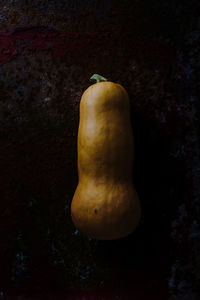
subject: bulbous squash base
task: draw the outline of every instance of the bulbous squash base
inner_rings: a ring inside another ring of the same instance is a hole
[[[106,185],[102,185],[88,184],[87,186],[79,184],[74,195],[71,206],[71,214],[74,225],[83,233],[92,238],[99,240],[112,240],[121,238],[126,236],[133,232],[139,222],[141,214],[141,209],[138,197],[134,187],[132,184],[108,184]]]

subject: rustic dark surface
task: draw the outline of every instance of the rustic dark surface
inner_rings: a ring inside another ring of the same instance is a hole
[[[199,299],[200,263],[200,235],[199,212],[200,208],[199,113],[199,85],[200,21],[198,1],[156,1],[76,0],[72,1],[2,0],[0,6],[0,166],[1,173],[0,192],[0,299],[123,299],[157,299],[188,300]],[[90,84],[89,79],[93,73],[101,74],[110,80],[122,84],[128,91],[131,103],[131,117],[135,141],[135,163],[133,176],[142,206],[142,219],[136,231],[128,237],[114,241],[95,241],[80,234],[73,225],[70,216],[70,205],[77,183],[76,149],[80,99],[83,92]]]

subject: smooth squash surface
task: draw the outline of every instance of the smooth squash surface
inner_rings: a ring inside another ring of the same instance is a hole
[[[108,81],[96,83],[92,85],[83,93],[80,104],[80,118],[78,134],[78,168],[79,182],[74,195],[71,205],[71,214],[73,222],[78,229],[89,236],[96,239],[107,240],[115,239],[123,237],[131,233],[135,228],[139,221],[141,213],[140,203],[132,181],[133,155],[133,138],[130,117],[129,97],[125,89],[121,85]]]

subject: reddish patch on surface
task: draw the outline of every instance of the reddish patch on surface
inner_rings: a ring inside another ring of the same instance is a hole
[[[4,34],[0,33],[0,62],[4,62],[4,63],[11,60],[13,57],[17,55],[17,50],[14,42],[12,38],[9,34]]]
[[[127,33],[123,35],[117,36],[117,33],[110,33],[74,32],[64,32],[64,33],[44,27],[35,27],[31,28],[22,28],[10,33],[0,33],[0,63],[6,63],[22,53],[24,49],[32,51],[38,51],[51,50],[54,55],[62,57],[69,55],[77,59],[84,56],[104,51],[112,51],[122,45],[127,48],[127,56],[135,58],[138,53],[141,53],[143,57],[149,60],[152,60],[160,64],[169,64],[174,59],[176,51],[175,49],[164,42],[157,42],[159,41],[149,39],[145,40],[134,37],[132,33]],[[114,39],[113,35],[116,35]]]

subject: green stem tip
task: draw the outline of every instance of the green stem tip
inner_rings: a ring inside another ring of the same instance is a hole
[[[106,78],[102,76],[97,74],[93,74],[91,78],[90,77],[90,81],[96,81],[97,83],[103,81],[107,81],[107,79]]]

